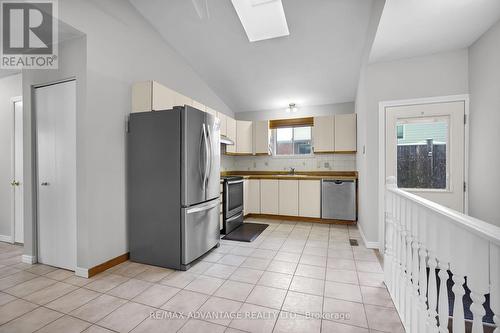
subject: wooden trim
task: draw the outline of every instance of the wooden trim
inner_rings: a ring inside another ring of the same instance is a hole
[[[268,153],[255,153],[255,156],[270,156],[270,154]]]
[[[238,153],[226,152],[225,155],[230,156],[253,156],[253,154],[251,153]]]
[[[353,151],[335,151],[334,154],[355,154],[358,152],[355,150]]]
[[[89,269],[88,272],[88,276],[89,278],[110,268],[126,261],[129,259],[129,253],[128,253],[121,255]]]
[[[332,219],[326,219],[309,217],[293,216],[280,215],[262,214],[257,214],[251,213],[244,216],[251,218],[260,218],[276,220],[285,220],[296,221],[307,222],[327,224],[351,225],[356,225],[357,221],[338,220]]]
[[[312,117],[308,117],[304,118],[298,118],[284,119],[270,120],[269,123],[269,128],[271,129],[287,127],[311,126],[314,126],[314,118]]]
[[[297,176],[303,176],[326,177],[348,177],[356,179],[358,178],[358,171],[296,171],[295,174]],[[287,171],[224,171],[226,172],[221,172],[221,176],[267,176],[288,175],[293,176]]]

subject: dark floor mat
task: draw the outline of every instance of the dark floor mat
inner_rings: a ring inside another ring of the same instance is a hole
[[[268,224],[248,223],[243,223],[242,225],[231,232],[221,239],[236,241],[251,242],[257,238],[269,225]]]

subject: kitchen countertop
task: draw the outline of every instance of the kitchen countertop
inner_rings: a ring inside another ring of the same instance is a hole
[[[225,172],[221,172],[221,176],[241,176],[247,179],[273,179],[296,180],[316,180],[327,179],[350,180],[358,180],[358,171],[297,171],[293,174],[291,174],[287,171],[227,171]]]

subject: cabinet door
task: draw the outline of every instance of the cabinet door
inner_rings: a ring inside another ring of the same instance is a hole
[[[357,150],[356,143],[357,129],[356,118],[356,114],[355,113],[351,114],[335,115],[335,152],[353,152]]]
[[[249,208],[248,204],[249,200],[249,181],[250,180],[246,179],[243,182],[243,214],[246,215],[249,213],[248,208]]]
[[[333,152],[335,147],[334,146],[334,128],[335,130],[334,122],[335,124],[334,116],[322,116],[320,117],[314,117],[313,137],[314,141],[314,152]]]
[[[244,121],[236,120],[236,152],[243,154],[252,154],[253,146],[253,125],[251,121]]]
[[[254,136],[255,150],[255,154],[269,154],[269,126],[268,121],[254,121]]]
[[[193,104],[193,100],[190,98],[179,93],[175,92],[174,98],[174,102],[175,106],[182,106],[187,105],[192,106]]]
[[[234,141],[236,143],[233,145],[227,145],[226,148],[226,152],[231,153],[236,153],[236,149],[237,141],[236,135],[237,131],[236,126],[236,120],[230,117],[227,117],[227,124],[226,133],[227,137]]]
[[[207,106],[206,107],[206,112],[214,116],[215,117],[217,117],[217,112],[213,109]]]
[[[197,109],[201,111],[205,112],[207,111],[207,107],[201,103],[198,102],[194,100],[192,102],[192,106]]]
[[[223,135],[227,135],[227,116],[224,114],[220,112],[217,112],[217,117],[219,118],[220,122],[220,134]]]
[[[138,82],[133,84],[132,91],[132,112],[143,112],[152,111],[152,81],[146,81],[142,82]]]
[[[312,217],[319,218],[321,215],[321,180],[299,180],[299,216],[308,217]]]
[[[260,180],[256,179],[249,179],[248,182],[248,213],[255,214],[259,214],[261,213],[260,204],[260,194],[261,196],[260,189]]]
[[[299,197],[298,194],[298,180],[279,180],[279,215],[298,216]]]
[[[176,93],[172,90],[160,84],[153,80],[152,85],[153,92],[152,93],[152,110],[165,110],[172,109],[175,104],[174,101],[175,95]]]
[[[279,215],[279,181],[275,180],[261,179],[260,182],[261,191],[260,202],[261,214],[268,214]]]

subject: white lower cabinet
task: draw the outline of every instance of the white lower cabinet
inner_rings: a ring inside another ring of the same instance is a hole
[[[279,215],[294,216],[299,216],[299,187],[298,180],[279,180]]]
[[[256,179],[251,179],[247,180],[247,189],[248,187],[247,196],[247,212],[244,214],[260,214],[261,212],[260,201],[260,180]]]
[[[308,217],[321,218],[321,180],[299,180],[298,193],[299,212],[299,216]]]
[[[274,180],[262,179],[260,182],[260,206],[261,214],[266,214],[279,215],[279,180]]]
[[[243,214],[245,215],[249,214],[248,208],[249,198],[249,180],[247,179],[246,178],[243,182]]]

